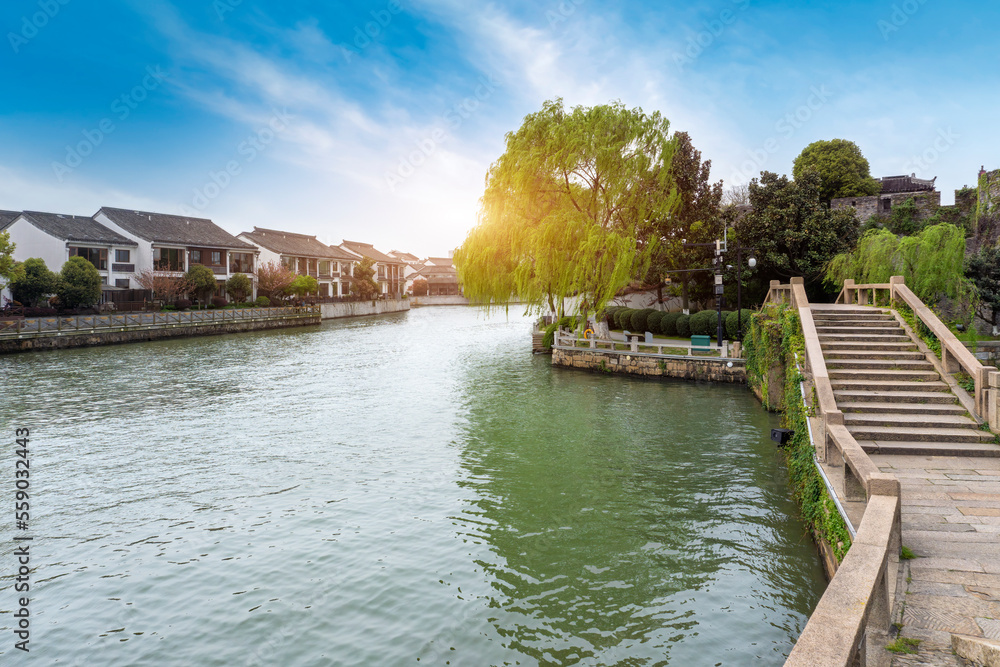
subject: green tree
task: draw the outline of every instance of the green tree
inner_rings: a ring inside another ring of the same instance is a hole
[[[831,210],[820,202],[820,177],[815,171],[808,171],[802,178],[791,181],[786,177],[767,172],[751,182],[749,194],[753,209],[735,223],[734,232],[738,241],[756,251],[758,284],[767,285],[769,280],[776,279],[786,282],[792,277],[804,277],[809,294],[817,296],[822,293],[822,280],[829,262],[836,254],[850,252],[858,237],[858,222],[852,208]],[[751,303],[762,295],[752,294],[748,297]]]
[[[93,306],[101,299],[101,277],[96,267],[83,257],[73,256],[63,266],[57,284],[57,294],[62,306],[70,309]]]
[[[369,257],[365,256],[354,266],[352,275],[350,278],[351,292],[364,300],[377,298],[378,290],[378,285],[374,278],[375,272],[374,264],[375,260]]]
[[[41,299],[57,292],[58,275],[47,268],[44,260],[37,258],[29,258],[15,269],[17,273],[10,285],[13,299],[28,307],[35,307]]]
[[[1000,248],[994,247],[982,247],[978,253],[967,258],[965,269],[965,275],[975,286],[978,298],[976,302],[976,311],[979,316],[991,324],[993,336],[1000,335],[1000,286]]]
[[[842,139],[816,141],[806,147],[793,162],[793,177],[798,182],[810,170],[816,170],[821,178],[820,199],[827,204],[834,198],[876,195],[881,191],[880,183],[870,176],[870,165],[855,142]]]
[[[298,275],[292,282],[288,289],[289,292],[296,295],[301,299],[310,294],[317,293],[319,288],[318,281],[314,277],[306,275]]]
[[[18,264],[13,257],[13,253],[16,248],[16,244],[10,242],[10,237],[9,232],[0,232],[0,289],[2,289],[10,283],[19,275],[20,271]]]
[[[669,217],[679,201],[671,183],[670,164],[675,148],[668,135],[669,122],[657,113],[647,115],[639,109],[629,110],[619,103],[565,111],[561,99],[545,102],[541,110],[526,117],[520,129],[507,135],[505,152],[489,169],[479,222],[455,254],[455,263],[466,297],[484,306],[503,306],[519,299],[539,309],[545,305],[561,312],[563,298],[575,294],[584,296],[583,311],[598,310],[631,280],[645,277],[658,239],[649,233],[652,221]]]
[[[236,273],[229,278],[226,282],[225,288],[227,293],[233,301],[240,303],[245,301],[248,295],[252,293],[253,286],[250,278],[246,274]]]
[[[678,207],[673,213],[654,221],[652,232],[658,244],[658,249],[653,255],[646,283],[656,286],[660,302],[663,297],[664,277],[670,277],[671,283],[680,286],[683,308],[688,308],[693,289],[695,298],[706,298],[711,292],[712,275],[708,272],[669,274],[670,271],[711,267],[713,254],[711,248],[684,248],[681,242],[696,243],[713,242],[723,236],[723,220],[720,210],[723,194],[722,181],[710,183],[711,160],[702,161],[700,151],[696,151],[687,132],[679,132],[674,135],[675,151],[670,167],[669,187],[675,187],[678,197]]]
[[[832,288],[839,290],[845,279],[852,279],[859,283],[887,283],[892,275],[902,275],[909,288],[927,304],[935,304],[943,297],[965,301],[971,294],[972,285],[966,278],[964,259],[965,253],[964,229],[951,224],[946,223],[927,227],[916,235],[899,237],[884,228],[867,232],[853,251],[842,253],[832,258],[827,267],[826,280]]]
[[[214,293],[217,288],[218,284],[215,274],[211,269],[201,264],[193,264],[184,275],[185,280],[190,284],[191,288],[195,295],[200,301],[205,302]]]

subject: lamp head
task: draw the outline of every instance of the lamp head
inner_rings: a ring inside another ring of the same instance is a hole
[[[753,257],[751,256],[748,260],[748,265],[750,268],[754,268],[757,264],[757,260]]]

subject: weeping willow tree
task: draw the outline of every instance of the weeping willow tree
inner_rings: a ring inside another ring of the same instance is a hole
[[[599,309],[633,279],[646,273],[657,244],[651,222],[671,215],[679,203],[669,170],[675,146],[668,136],[669,122],[657,113],[648,114],[616,104],[565,110],[561,99],[544,103],[542,110],[526,117],[520,129],[506,136],[506,152],[488,169],[479,222],[453,257],[465,296],[478,305],[504,307],[515,300],[561,313],[564,298],[579,295],[581,313]]]
[[[832,287],[839,287],[845,279],[853,279],[858,283],[887,283],[892,275],[902,275],[907,284],[924,303],[934,304],[943,297],[961,300],[969,298],[973,293],[971,282],[964,276],[965,235],[962,229],[947,222],[926,228],[916,235],[900,237],[885,229],[878,229],[867,232],[852,252],[836,255],[827,265],[826,280]]]

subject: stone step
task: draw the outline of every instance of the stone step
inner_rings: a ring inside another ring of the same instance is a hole
[[[866,453],[873,454],[923,456],[954,456],[977,457],[1000,457],[1000,446],[990,443],[947,443],[915,441],[857,440]]]
[[[826,353],[827,351],[834,352],[911,352],[918,351],[918,349],[912,340],[907,339],[907,342],[887,342],[883,343],[875,342],[862,342],[844,341],[840,342],[820,341],[822,350]]]
[[[828,373],[831,380],[863,380],[909,382],[929,382],[940,381],[939,374],[931,366],[931,370],[899,370],[877,369],[870,370],[858,369],[830,369]]]
[[[910,382],[867,380],[848,380],[840,378],[835,379],[831,377],[831,384],[834,390],[856,391],[891,392],[925,392],[930,393],[943,392],[950,396],[952,395],[949,385],[942,381]]]
[[[878,426],[858,424],[848,424],[848,429],[857,441],[866,440],[879,442],[890,441],[925,442],[952,443],[956,442],[969,443],[993,443],[994,438],[993,434],[971,428],[947,427],[918,427]]]
[[[874,313],[887,314],[892,312],[887,308],[849,304],[811,304],[810,308],[813,312],[842,314],[845,313],[852,313],[869,314]]]
[[[857,427],[867,428],[872,427],[884,427],[899,430],[910,430],[918,428],[937,429],[970,429],[979,432],[979,425],[965,414],[954,415],[942,414],[909,414],[887,413],[845,413],[845,422],[851,430]]]
[[[816,329],[818,334],[821,338],[827,335],[836,334],[854,334],[878,336],[889,335],[906,335],[901,327],[866,327],[844,326],[817,326]]]
[[[948,390],[948,386],[944,382],[938,383],[941,388],[937,390],[914,391],[900,390],[897,385],[892,383],[885,389],[874,390],[866,389],[856,389],[834,390],[834,397],[838,404],[867,402],[882,403],[899,403],[919,405],[940,404],[958,404],[958,398]]]
[[[906,335],[901,333],[896,335],[882,334],[833,333],[826,333],[818,332],[818,339],[821,344],[828,343],[854,342],[875,344],[886,343],[907,343],[912,344],[911,339]]]
[[[957,403],[957,399],[950,403],[902,402],[892,402],[881,400],[842,400],[837,396],[837,406],[845,415],[845,419],[847,413],[869,413],[877,415],[908,415],[953,415],[968,416],[967,409]]]
[[[826,358],[826,364],[829,369],[848,369],[869,370],[873,369],[894,370],[912,370],[936,372],[933,365],[922,356],[918,359],[902,359],[896,358],[886,359],[882,358],[878,359],[870,358],[863,359],[853,358]]]
[[[899,326],[898,322],[892,316],[886,318],[874,319],[836,319],[814,318],[814,322],[817,327],[839,327],[843,326],[850,327],[875,328],[886,327],[891,327],[895,328]]]
[[[831,350],[823,349],[828,367],[832,361],[839,360],[903,360],[926,361],[925,355],[920,351],[915,349],[911,351],[907,350],[843,350],[835,349]]]

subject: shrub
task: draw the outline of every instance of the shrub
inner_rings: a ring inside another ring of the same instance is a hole
[[[183,311],[188,309],[191,307],[192,303],[189,299],[178,299],[174,304],[175,308],[179,311]]]
[[[603,316],[608,324],[609,328],[616,328],[615,318],[615,314],[623,308],[619,306],[608,306],[604,311]]]
[[[744,337],[749,330],[750,324],[750,317],[754,311],[747,309],[742,309],[742,316],[740,312],[734,311],[727,317],[725,325],[728,336],[730,340],[738,340],[737,334],[738,320],[741,320]]]
[[[53,316],[57,314],[57,310],[55,308],[45,307],[26,307],[24,310],[24,317],[42,317]]]
[[[718,324],[718,315],[717,311],[711,310],[703,310],[691,316],[690,325],[691,334],[700,335],[716,336]]]
[[[634,312],[630,318],[631,328],[638,332],[649,331],[648,322],[648,316],[657,311],[654,310],[656,309],[646,308]]]
[[[616,328],[623,329],[630,327],[630,318],[634,310],[629,308],[624,308],[616,312],[615,317]]]
[[[101,277],[97,269],[91,262],[80,256],[73,256],[63,265],[56,288],[60,304],[64,307],[70,309],[93,306],[101,299]]]
[[[657,310],[650,314],[647,319],[647,327],[650,332],[654,333],[659,333],[659,325],[663,316],[667,313]]]
[[[673,337],[678,335],[677,324],[677,320],[683,314],[679,312],[669,312],[664,314],[659,323],[659,331],[661,334],[669,337]]]
[[[13,300],[23,303],[27,307],[31,307],[49,295],[57,291],[58,275],[48,269],[44,261],[40,258],[29,258],[22,263],[20,274],[9,284]]]
[[[270,306],[270,299],[265,296],[260,296],[255,299],[254,306],[263,308]]]
[[[212,306],[216,308],[224,308],[228,303],[225,298],[216,296],[217,297],[212,297],[211,302]]]
[[[690,322],[691,316],[682,314],[676,319],[676,323],[675,323],[677,335],[683,338],[687,338],[691,336]]]
[[[209,295],[217,288],[218,282],[214,273],[211,269],[201,264],[192,264],[184,276],[195,293],[203,302],[208,299]]]
[[[225,288],[228,295],[236,302],[242,302],[252,291],[252,281],[246,274],[236,273],[229,278],[225,284]]]

